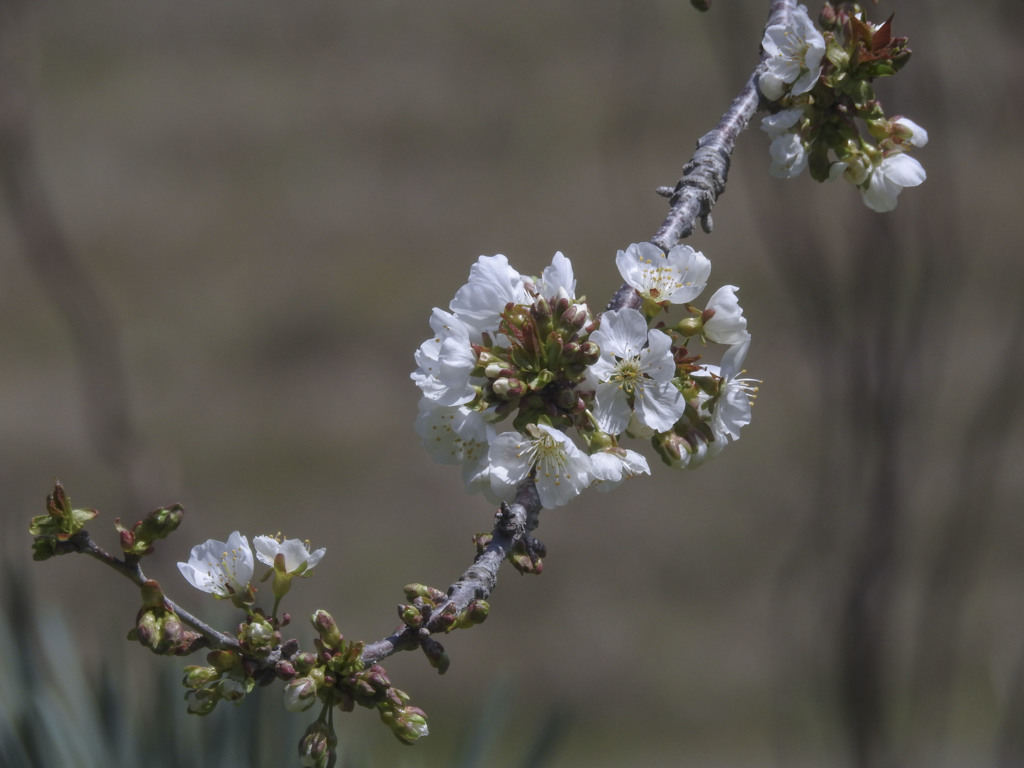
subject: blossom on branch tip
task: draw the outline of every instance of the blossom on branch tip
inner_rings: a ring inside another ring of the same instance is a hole
[[[311,552],[309,543],[296,539],[286,539],[282,540],[271,536],[256,536],[253,541],[253,545],[256,551],[256,557],[264,564],[274,567],[276,557],[280,554],[284,559],[284,572],[291,574],[300,573],[309,574],[321,560],[326,552],[324,547]]]
[[[710,261],[700,252],[687,245],[677,245],[666,254],[657,246],[649,241],[630,245],[626,250],[617,252],[616,264],[625,282],[632,287],[646,300],[656,304],[672,303],[679,304],[691,301],[703,291],[712,267]]]
[[[518,485],[535,471],[535,483],[542,507],[552,508],[564,505],[590,485],[593,479],[591,459],[562,432],[544,424],[530,424],[526,435],[516,432],[505,432],[496,436],[490,446],[489,454],[491,483],[495,494],[504,499],[512,498]]]
[[[811,20],[805,6],[799,5],[792,14],[790,25],[770,25],[765,31],[762,44],[766,57],[764,68],[760,74],[758,83],[762,94],[770,101],[778,101],[787,93],[798,96],[812,89],[821,74],[821,63],[826,49],[824,37]]]
[[[178,568],[189,583],[196,588],[220,598],[228,598],[243,594],[248,590],[254,569],[253,554],[246,537],[236,531],[231,533],[226,542],[211,539],[192,548],[188,562],[178,562]]]
[[[629,424],[631,415],[635,413],[640,422],[656,431],[669,430],[685,410],[685,401],[672,381],[676,370],[669,336],[658,329],[648,330],[647,322],[639,311],[629,308],[604,312],[599,328],[591,334],[591,340],[599,346],[602,356],[589,368],[588,381],[595,387],[595,403],[594,414],[601,430],[613,435],[621,434]]]

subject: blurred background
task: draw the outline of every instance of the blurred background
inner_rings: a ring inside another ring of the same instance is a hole
[[[514,2],[96,0],[90,3],[1,0],[0,7],[3,204],[0,208],[0,516],[4,558],[27,578],[30,599],[67,617],[90,674],[103,665],[146,672],[181,666],[123,641],[139,603],[134,588],[81,557],[31,564],[27,528],[58,476],[76,504],[101,510],[92,535],[114,548],[113,523],[177,501],[187,509],[184,526],[147,561],[147,572],[190,610],[233,620],[221,605],[187,587],[174,566],[200,540],[281,530],[329,550],[315,574],[287,597],[295,635],[309,641],[305,615],[324,606],[351,638],[378,639],[394,628],[402,586],[413,580],[446,587],[472,560],[471,534],[491,528],[493,508],[464,493],[457,468],[432,464],[411,429],[419,393],[408,378],[433,306],[446,306],[479,254],[504,253],[523,274],[538,274],[559,249],[573,260],[581,292],[600,308],[620,283],[614,252],[653,235],[667,208],[652,190],[675,182],[698,137],[713,126],[755,66],[767,2],[717,3],[704,15],[682,0]],[[691,238],[714,262],[710,286],[737,284],[753,337],[747,374],[763,380],[751,423],[737,444],[696,472],[655,471],[610,495],[592,493],[543,517],[539,535],[550,551],[540,578],[503,571],[486,624],[447,639],[453,667],[439,679],[417,653],[389,660],[391,679],[429,713],[431,738],[404,748],[365,710],[342,719],[342,749],[372,765],[449,766],[473,749],[473,722],[488,721],[487,765],[518,765],[534,735],[550,727],[553,766],[1024,766],[1024,474],[1021,210],[1024,4],[1016,0],[880,2],[868,15],[910,37],[913,59],[899,76],[876,87],[888,114],[905,114],[929,130],[926,185],[904,192],[894,213],[871,214],[848,185],[768,178],[768,139],[754,126],[741,137],[713,233]]]

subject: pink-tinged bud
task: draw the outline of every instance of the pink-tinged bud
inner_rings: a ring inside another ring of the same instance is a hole
[[[292,662],[299,674],[304,675],[316,666],[318,662],[317,655],[311,652],[304,652],[293,655]]]
[[[298,750],[301,765],[305,768],[326,768],[333,763],[334,749],[337,744],[337,740],[332,727],[319,720],[309,726],[299,743]]]
[[[567,308],[563,314],[561,319],[563,326],[578,332],[587,323],[589,314],[585,305],[574,305]]]
[[[311,622],[314,628],[318,632],[321,641],[325,647],[331,650],[338,650],[343,640],[343,637],[333,617],[327,612],[323,610],[317,610],[311,617]]]
[[[823,30],[832,30],[839,22],[838,15],[835,9],[830,2],[826,2],[819,15],[819,23]]]
[[[421,642],[421,647],[429,662],[440,674],[444,674],[448,669],[450,665],[450,658],[441,643],[435,639],[428,636]]]
[[[279,661],[274,668],[274,672],[275,676],[282,680],[290,680],[294,678],[298,675],[298,671],[294,665],[289,661]]]
[[[497,397],[503,400],[510,401],[520,398],[526,391],[524,384],[519,379],[512,377],[502,377],[495,380],[492,385],[492,390]]]
[[[119,538],[122,551],[127,552],[131,551],[135,542],[135,537],[131,530],[123,529],[119,531]]]
[[[589,340],[584,342],[580,346],[580,351],[583,363],[587,365],[592,365],[600,359],[600,347],[595,343]]]

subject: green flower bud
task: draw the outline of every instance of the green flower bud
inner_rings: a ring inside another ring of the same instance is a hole
[[[704,323],[710,318],[710,315],[705,316],[706,312],[699,315],[692,315],[687,317],[682,320],[675,326],[675,330],[687,339],[698,335],[702,332]],[[714,314],[713,309],[710,314]]]
[[[423,614],[413,605],[405,605],[399,604],[398,609],[399,617],[405,625],[414,629],[420,627],[423,622]]]
[[[85,524],[97,516],[98,512],[92,509],[74,509],[61,484],[57,480],[53,493],[47,496],[47,514],[33,517],[29,529],[32,534],[49,540],[48,544],[33,544],[34,559],[45,559],[57,553],[56,543],[66,541],[84,528]]]
[[[129,556],[140,557],[153,551],[154,542],[164,538],[177,529],[181,522],[184,512],[180,504],[155,510],[129,529],[122,526],[119,518],[115,520],[115,526],[119,534],[122,551]]]
[[[247,652],[259,656],[266,655],[276,645],[277,637],[274,627],[269,621],[259,616],[252,616],[250,620],[240,626],[238,637],[240,643]]]
[[[209,664],[223,674],[231,671],[240,668],[240,659],[236,653],[228,650],[215,650],[207,654],[207,660]]]
[[[480,624],[487,618],[489,611],[489,604],[483,600],[476,599],[470,602],[465,611],[463,620],[468,625]]]
[[[306,674],[317,665],[317,658],[315,654],[311,652],[305,652],[294,655],[292,661],[298,674],[302,675]]]
[[[446,598],[446,594],[438,589],[422,584],[415,583],[404,586],[404,591],[408,600],[413,601],[418,597],[431,601],[435,605],[443,602]]]
[[[429,734],[425,712],[417,707],[408,706],[403,708],[389,725],[396,737],[404,743],[411,745],[421,738]]]
[[[190,665],[184,668],[185,675],[183,679],[183,685],[191,689],[199,689],[211,682],[215,681],[220,677],[220,673],[214,668],[209,666]]]
[[[202,716],[208,714],[213,711],[220,698],[216,690],[208,688],[199,688],[199,689],[187,691],[185,697],[188,713]]]

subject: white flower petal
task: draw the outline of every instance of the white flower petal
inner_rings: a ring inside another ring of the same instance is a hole
[[[676,304],[689,302],[701,293],[706,284],[712,264],[703,254],[686,245],[677,245],[666,254],[650,242],[631,244],[625,251],[619,251],[616,258],[616,264],[625,282],[635,289],[644,298],[657,303],[667,302]]]
[[[721,287],[713,294],[708,303],[707,309],[715,311],[713,316],[704,323],[704,332],[707,338],[715,342],[732,345],[737,344],[749,339],[750,335],[747,329],[747,322],[736,296],[737,286],[727,285]]]
[[[523,280],[519,273],[510,266],[505,255],[481,256],[471,268],[468,282],[457,291],[449,307],[474,333],[493,332],[498,328],[500,316],[508,303],[527,304],[531,301]]]
[[[211,539],[192,548],[188,562],[179,562],[178,567],[181,573],[192,586],[219,597],[228,597],[246,590],[253,574],[254,568],[253,554],[246,537],[235,531],[228,538],[226,542]]]

